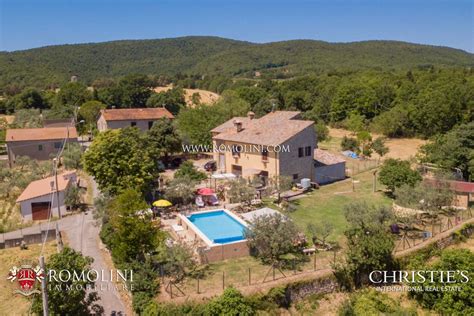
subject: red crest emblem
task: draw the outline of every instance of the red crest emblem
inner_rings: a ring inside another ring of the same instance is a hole
[[[35,285],[36,281],[41,282],[44,277],[43,271],[38,265],[34,268],[30,265],[23,265],[19,267],[19,268],[15,266],[10,270],[8,278],[12,282],[16,280],[18,282],[19,288],[15,292],[23,295],[28,296],[35,293],[40,293],[40,290],[35,289]]]

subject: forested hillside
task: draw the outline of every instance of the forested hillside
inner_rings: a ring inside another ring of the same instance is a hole
[[[386,70],[425,68],[434,65],[440,67],[465,67],[474,65],[474,55],[457,49],[390,41],[371,41],[348,43],[332,43],[310,40],[298,40],[261,44],[257,44],[214,37],[184,37],[171,39],[149,40],[132,40],[101,43],[52,46],[22,51],[0,53],[0,89],[13,85],[20,87],[34,86],[38,88],[54,87],[63,84],[73,75],[78,75],[82,82],[89,84],[100,78],[116,78],[132,73],[172,76],[183,74],[198,76],[209,75],[217,75],[251,77],[254,71],[260,71],[263,76],[270,76],[274,78],[286,78],[313,72],[348,71],[365,69]]]

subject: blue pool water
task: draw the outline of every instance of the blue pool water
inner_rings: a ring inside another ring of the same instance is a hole
[[[190,215],[188,218],[197,228],[213,242],[219,244],[224,244],[245,239],[244,234],[245,228],[246,227],[222,210]]]

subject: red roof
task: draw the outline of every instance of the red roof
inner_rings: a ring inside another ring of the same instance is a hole
[[[449,183],[451,189],[456,192],[465,193],[474,193],[474,182],[456,181],[452,180],[448,180],[447,183]],[[424,181],[427,183],[434,185],[438,184],[441,182],[439,180],[431,179],[425,179]]]
[[[166,117],[166,118],[173,119],[174,117],[167,109],[163,108],[129,108],[125,109],[109,109],[101,110],[102,115],[106,121],[112,121],[135,120],[155,120]]]
[[[75,127],[49,127],[47,128],[35,128],[13,129],[7,129],[6,136],[6,142],[23,141],[51,140],[65,139],[69,133],[69,139],[77,139],[78,135]]]
[[[42,196],[56,192],[55,185],[55,176],[50,177],[31,182],[25,189],[17,199],[16,202],[20,202]],[[75,171],[69,171],[62,174],[58,174],[58,189],[60,192],[65,190],[71,180],[72,177],[76,177]]]

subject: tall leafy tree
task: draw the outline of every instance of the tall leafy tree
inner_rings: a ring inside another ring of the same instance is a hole
[[[145,135],[136,128],[130,128],[111,130],[101,133],[95,138],[88,151],[84,152],[83,159],[84,169],[94,177],[98,184],[101,190],[114,194],[122,191],[128,188],[136,188],[143,192],[148,191],[156,178],[159,170],[157,162],[152,156],[146,142]]]
[[[408,185],[412,187],[422,179],[418,171],[412,170],[408,161],[404,161],[399,159],[388,159],[384,161],[384,162],[380,170],[379,179],[382,184],[386,185],[389,190],[393,191],[403,185]]]
[[[170,154],[176,153],[181,151],[181,140],[175,127],[171,120],[166,118],[162,118],[155,122],[150,130],[147,131],[147,140],[149,147],[153,152],[156,157],[162,157],[166,159]]]
[[[434,138],[433,141],[425,145],[421,148],[422,162],[429,162],[437,164],[442,168],[444,168],[454,172],[457,169],[461,171],[464,179],[473,181],[474,177],[474,122],[460,125],[444,135],[440,135]]]
[[[378,137],[372,142],[371,147],[379,156],[379,159],[386,155],[389,151],[389,149],[385,144],[385,138],[381,137]]]
[[[66,282],[61,282],[59,278],[51,278],[48,282],[48,303],[49,313],[55,315],[89,315],[93,314],[100,315],[104,312],[103,308],[97,304],[99,297],[96,291],[88,292],[86,287],[93,287],[94,283],[88,280],[71,278]],[[54,270],[58,273],[63,270],[69,271],[72,275],[74,273],[87,276],[94,258],[84,256],[83,255],[66,246],[60,253],[52,255],[46,263],[46,270]],[[34,296],[33,300],[32,311],[38,314],[42,314],[43,310],[41,296]]]
[[[211,145],[211,134],[210,130],[230,119],[236,116],[244,116],[250,109],[249,104],[245,101],[238,97],[236,93],[232,91],[226,91],[216,103],[212,107],[204,105],[197,106],[193,108],[188,108],[181,110],[177,118],[177,124],[178,130],[184,142],[200,145]]]
[[[94,100],[90,101],[87,101],[80,106],[79,112],[78,110],[79,119],[84,119],[86,124],[91,125],[96,124],[97,120],[98,119],[100,114],[100,110],[105,109],[106,105],[101,102]]]
[[[298,237],[298,230],[292,221],[280,214],[275,214],[273,215],[265,215],[257,217],[253,222],[251,229],[246,230],[245,235],[250,247],[259,259],[266,263],[277,264],[284,261],[284,255],[291,254],[296,254],[299,250],[296,244]]]
[[[345,215],[346,219],[349,224],[349,228],[344,233],[347,239],[347,250],[344,264],[335,264],[335,274],[342,286],[347,288],[358,287],[369,282],[368,275],[375,270],[389,270],[395,268],[395,264],[392,254],[394,247],[394,241],[390,234],[385,228],[389,220],[393,217],[390,209],[386,207],[376,207],[363,203],[349,204],[345,209]]]
[[[119,90],[121,93],[120,100],[121,102],[120,107],[128,108],[137,107],[135,108],[145,107],[147,100],[151,94],[151,90],[153,83],[147,76],[143,75],[135,74],[124,76],[119,82],[118,85]]]
[[[71,82],[62,86],[56,96],[55,102],[54,106],[60,107],[61,106],[70,106],[74,107],[79,106],[89,99],[90,99],[91,95],[86,86],[81,83],[75,82]]]
[[[159,243],[158,232],[153,226],[149,218],[136,214],[140,211],[146,210],[148,206],[144,200],[141,192],[134,189],[126,189],[110,202],[110,222],[113,228],[113,238],[110,238],[111,244],[112,256],[117,263],[123,263],[137,261],[144,262],[146,254],[156,249]]]
[[[29,88],[16,95],[12,98],[8,100],[7,107],[13,109],[17,110],[22,109],[44,109],[49,107],[49,105],[38,90],[31,88]]]
[[[147,107],[164,107],[174,115],[178,114],[180,110],[186,106],[184,91],[182,88],[177,87],[169,90],[154,94],[149,97],[146,103]]]

